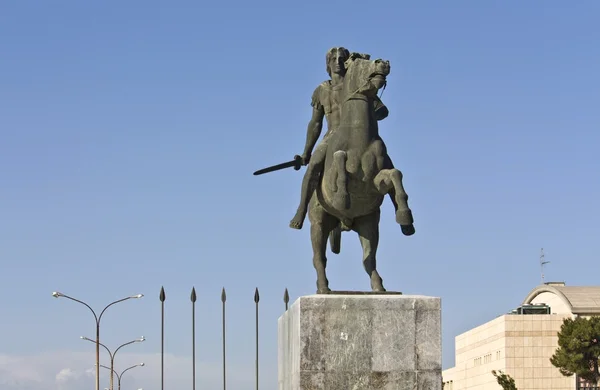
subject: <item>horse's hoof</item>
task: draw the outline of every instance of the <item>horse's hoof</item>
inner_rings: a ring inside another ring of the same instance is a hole
[[[371,287],[373,292],[385,292],[386,290],[383,286],[383,281],[382,279],[377,272],[378,271],[374,271],[373,275],[371,277]]]
[[[317,278],[316,287],[317,285],[317,294],[326,294],[330,292],[331,291],[328,286],[329,286],[329,282],[325,276],[321,276]]]
[[[410,225],[401,225],[401,229],[403,234],[406,236],[410,236],[414,234],[415,233],[415,229],[413,225],[412,224]]]
[[[318,288],[317,293],[318,294],[327,294],[331,292],[331,290],[327,287],[321,287],[323,288]]]

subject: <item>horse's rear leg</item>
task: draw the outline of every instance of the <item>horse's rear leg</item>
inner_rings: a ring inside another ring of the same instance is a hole
[[[322,207],[315,202],[313,197],[309,211],[309,220],[311,224],[311,239],[313,251],[313,264],[317,274],[317,293],[320,294],[330,292],[328,280],[326,274],[326,266],[327,260],[326,255],[327,241],[329,234],[338,224],[338,220],[334,217],[326,213]]]
[[[333,197],[332,202],[335,209],[340,210],[350,209],[350,199],[347,186],[348,182],[348,174],[346,169],[347,155],[346,151],[336,151],[333,155],[333,161],[332,168],[333,172],[331,186],[333,190]]]
[[[374,181],[375,186],[380,193],[384,195],[392,191],[395,199],[396,213],[396,221],[401,227],[403,234],[409,236],[415,233],[413,216],[408,204],[408,196],[404,189],[402,181],[403,176],[399,170],[394,168],[395,169],[384,169],[379,172],[375,178]]]
[[[369,215],[362,217],[356,219],[352,228],[358,233],[363,250],[363,263],[365,270],[370,278],[372,291],[386,291],[383,285],[383,281],[376,268],[376,255],[378,247],[379,237],[379,232],[380,210],[377,211]]]

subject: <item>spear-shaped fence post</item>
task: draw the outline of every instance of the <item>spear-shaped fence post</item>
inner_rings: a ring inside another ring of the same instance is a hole
[[[166,297],[164,287],[161,287],[159,298],[161,302],[161,390],[164,390],[164,316],[165,318],[164,304]]]
[[[289,296],[288,290],[289,289],[285,288],[283,299],[285,306],[285,311],[287,311],[288,310]]]
[[[190,298],[192,303],[192,364],[193,368],[192,375],[192,386],[193,390],[195,390],[196,386],[196,354],[195,347],[196,343],[195,338],[195,305],[197,298],[194,286],[192,289]]]
[[[259,302],[260,298],[258,288],[256,287],[254,296],[255,308],[255,329],[256,333],[255,342],[256,353],[255,362],[255,371],[256,390],[260,389],[259,388]]]
[[[222,353],[223,363],[222,361],[223,367],[223,390],[226,390],[226,313],[225,309],[226,305],[226,295],[225,288],[223,287],[221,296],[222,306]]]

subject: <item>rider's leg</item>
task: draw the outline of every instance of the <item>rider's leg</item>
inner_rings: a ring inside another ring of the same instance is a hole
[[[324,143],[322,142],[316,149],[314,154],[312,155],[303,179],[301,187],[301,199],[295,215],[288,226],[295,229],[301,229],[306,216],[310,200],[318,184],[320,175],[323,171],[326,147],[323,147]]]

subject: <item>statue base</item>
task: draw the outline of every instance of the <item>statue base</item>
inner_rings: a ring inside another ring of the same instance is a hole
[[[279,390],[442,390],[441,364],[441,299],[436,297],[390,294],[353,294],[341,295],[337,292],[333,294],[323,294],[299,297],[278,321],[278,372]]]

